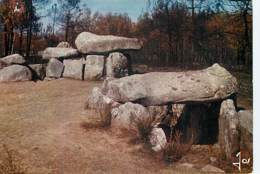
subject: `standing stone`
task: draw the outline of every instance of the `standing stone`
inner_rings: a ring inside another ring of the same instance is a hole
[[[82,59],[78,60],[74,60],[68,59],[63,61],[64,67],[63,77],[66,77],[75,79],[82,80],[83,63],[83,60]]]
[[[240,123],[241,127],[243,128],[250,133],[253,134],[253,114],[252,110],[242,110],[238,112]]]
[[[8,82],[23,81],[27,81],[32,79],[32,75],[30,70],[27,67],[19,65],[13,65],[6,67],[0,70],[0,82]]]
[[[15,54],[11,55],[4,57],[0,59],[2,61],[8,65],[15,64],[24,64],[26,62],[24,58],[24,57],[19,54]]]
[[[76,46],[78,50],[82,53],[87,54],[100,54],[123,50],[138,50],[142,48],[142,44],[138,39],[132,38],[121,37],[109,35],[98,35],[88,32],[81,32],[77,37],[75,41]]]
[[[240,149],[242,152],[244,157],[250,158],[253,154],[253,114],[252,110],[242,110],[244,111],[239,111],[238,114],[240,122]],[[246,153],[248,154],[245,154]],[[248,156],[245,156],[246,155]]]
[[[218,140],[222,151],[226,156],[228,159],[232,159],[240,149],[240,144],[239,125],[239,117],[236,111],[233,100],[230,99],[224,100],[221,105],[221,106],[219,118],[219,138]]]
[[[160,151],[166,146],[167,142],[166,136],[162,128],[155,128],[157,127],[153,128],[149,137],[150,143],[152,146],[152,150],[154,150],[156,152]]]
[[[60,78],[62,74],[64,66],[63,63],[58,60],[54,58],[52,58],[48,63],[46,70],[46,75],[47,77],[56,78]]]
[[[118,78],[123,77],[128,75],[128,71],[127,66],[128,64],[127,57],[123,55],[124,54],[117,52],[113,52],[115,53],[110,53],[106,60],[106,73],[107,77],[111,77]]]
[[[28,66],[31,68],[31,69],[33,73],[33,76],[35,76],[35,78],[42,80],[45,78],[46,74],[46,67],[42,64],[32,64]]]
[[[111,112],[112,118],[112,124],[121,126],[122,127],[129,129],[136,129],[136,121],[138,121],[138,119],[142,119],[141,120],[149,117],[149,113],[146,108],[141,105],[128,102],[116,108],[113,108]]]
[[[100,80],[103,75],[104,63],[104,56],[96,55],[88,55],[85,62],[84,79],[85,80]]]

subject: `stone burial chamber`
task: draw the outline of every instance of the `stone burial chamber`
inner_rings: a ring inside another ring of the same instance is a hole
[[[111,126],[115,125],[129,129],[136,129],[135,125],[135,121],[141,118],[144,119],[149,117],[154,119],[154,128],[151,133],[150,140],[153,150],[160,151],[166,144],[172,132],[179,131],[182,133],[182,140],[184,143],[188,141],[192,138],[194,144],[213,144],[218,143],[223,152],[230,158],[240,150],[240,117],[236,109],[236,95],[238,91],[238,84],[236,78],[224,68],[217,64],[202,70],[179,72],[156,72],[134,75],[117,79],[105,80],[101,89],[96,87],[93,89],[92,93],[88,96],[87,103],[88,108],[94,109],[100,111],[106,108],[110,108],[108,115],[111,115]]]
[[[77,37],[75,41],[76,49],[72,48],[69,43],[65,42],[61,42],[57,47],[50,47],[45,49],[42,55],[43,59],[49,60],[46,69],[46,77],[49,78],[62,78],[60,77],[71,78],[81,80],[100,80],[106,77],[113,78],[118,78],[122,77],[127,76],[131,73],[130,56],[124,53],[125,51],[134,50],[140,50],[142,47],[142,43],[138,39],[132,38],[121,37],[109,35],[97,35],[92,33],[86,32],[81,32]]]
[[[51,80],[61,78],[70,78],[80,80],[101,80],[107,78],[118,78],[127,76],[132,74],[131,59],[127,51],[134,50],[140,50],[142,47],[142,42],[135,38],[130,38],[107,35],[98,35],[87,32],[82,32],[77,37],[75,41],[76,48],[74,48],[67,42],[62,42],[57,45],[57,47],[51,47],[47,48],[41,53],[43,61],[48,63],[36,64],[28,64],[23,56],[16,54],[10,55],[6,57],[0,58],[0,82],[9,82],[35,80],[44,80],[42,79]]]

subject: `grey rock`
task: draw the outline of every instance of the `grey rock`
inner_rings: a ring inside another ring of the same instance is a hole
[[[56,80],[56,78],[50,77],[46,77],[45,76],[44,81],[51,81]]]
[[[252,110],[247,110],[243,111],[239,111],[238,113],[240,124],[240,150],[244,152],[247,152],[249,156],[252,156],[253,154],[253,114]]]
[[[100,54],[107,53],[120,50],[138,50],[142,48],[142,44],[138,39],[122,37],[115,36],[109,35],[98,35],[88,32],[81,32],[77,37],[75,41],[76,46],[78,50],[82,53],[87,54]]]
[[[106,107],[106,105],[110,105],[112,109],[113,108],[118,107],[120,104],[113,101],[113,100],[102,94],[101,89],[97,87],[94,87],[91,92],[87,99],[86,106],[86,108],[90,109],[99,110],[100,110]]]
[[[155,128],[157,127],[153,128],[149,137],[149,140],[152,147],[152,150],[156,151],[154,152],[158,152],[160,151],[166,146],[167,142],[166,136],[162,128]]]
[[[82,59],[78,60],[75,60],[67,59],[63,61],[64,67],[63,77],[71,78],[80,80],[84,80],[82,78],[83,65],[83,61]]]
[[[124,104],[119,106],[120,107],[113,108],[111,112],[112,122],[113,125],[118,125],[125,128],[129,129],[136,130],[136,123],[137,121],[145,119],[149,117],[149,113],[146,108],[141,105],[128,102]]]
[[[104,94],[116,101],[124,103],[127,102],[137,102],[146,106],[160,105],[164,105],[170,102],[175,103],[198,102],[206,102],[218,100],[222,100],[238,91],[238,86],[236,78],[229,73],[226,69],[215,63],[214,65],[206,69],[202,70],[182,72],[155,72],[144,74],[139,74],[108,81],[102,90],[103,90]]]
[[[221,105],[221,106],[219,118],[219,136],[218,140],[222,151],[226,156],[228,159],[232,159],[240,149],[240,136],[239,129],[240,129],[239,125],[240,125],[239,121],[239,117],[236,111],[233,100],[230,99],[224,100]]]
[[[202,172],[213,173],[225,173],[225,171],[219,168],[213,166],[209,164],[205,166],[201,169]]]
[[[65,48],[53,47],[49,47],[44,50],[43,55],[42,54],[43,59],[59,58],[63,59],[68,58],[77,58],[79,57],[79,53],[76,49],[70,48]]]
[[[0,59],[0,60],[8,65],[17,64],[24,64],[26,62],[24,58],[24,57],[19,54],[13,54],[8,56],[7,56]]]
[[[134,74],[143,74],[149,72],[149,66],[144,64],[139,64],[137,65],[138,64],[132,66],[132,70]]]
[[[64,66],[63,63],[58,60],[54,58],[52,58],[48,63],[46,69],[46,76],[49,77],[56,78],[60,78],[62,75],[63,70]]]
[[[183,169],[187,169],[188,168],[189,169],[194,168],[194,164],[188,163],[179,163],[181,164],[177,164],[176,168]]]
[[[124,77],[128,75],[128,61],[126,55],[125,57],[122,53],[116,52],[112,52],[114,53],[110,53],[106,60],[106,73],[107,77],[112,77],[117,78]]]
[[[241,110],[243,111],[239,111],[238,114],[240,122],[240,126],[242,127],[252,134],[253,132],[253,114],[252,110]]]
[[[1,60],[0,61],[0,70],[3,68],[8,66],[8,64]]]
[[[36,78],[41,79],[39,80],[43,80],[45,78],[46,74],[46,69],[45,65],[41,64],[32,64],[28,65],[36,76]]]
[[[70,44],[67,42],[61,42],[56,46],[59,48],[72,48]]]
[[[87,57],[85,63],[84,80],[100,80],[103,75],[104,65],[104,56],[94,55],[90,55],[88,56]]]
[[[6,67],[0,70],[0,82],[8,82],[23,81],[27,81],[32,79],[32,75],[30,70],[27,67],[19,65],[13,65]]]
[[[210,161],[213,165],[214,164],[217,162],[217,158],[215,157],[210,157]]]

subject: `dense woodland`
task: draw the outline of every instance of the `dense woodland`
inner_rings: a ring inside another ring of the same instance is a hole
[[[73,46],[76,36],[83,31],[89,31],[98,34],[110,34],[131,37],[136,37],[143,41],[144,47],[141,52],[132,54],[136,63],[147,64],[151,66],[167,66],[196,67],[207,66],[217,62],[233,68],[241,67],[251,70],[252,64],[252,4],[251,0],[153,0],[147,1],[147,6],[136,22],[134,21],[126,14],[92,12],[87,6],[87,0],[59,0],[55,3],[49,0],[0,0],[0,55],[3,56],[15,53],[19,53],[26,56],[28,61],[34,60],[36,62],[41,58],[37,55],[48,46],[55,46],[61,41],[69,41]],[[49,18],[47,26],[40,21],[45,18]]]

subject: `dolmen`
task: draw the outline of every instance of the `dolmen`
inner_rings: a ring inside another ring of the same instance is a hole
[[[106,109],[108,117],[111,117],[111,126],[116,125],[131,130],[136,130],[136,120],[143,120],[147,118],[152,118],[156,121],[153,122],[154,128],[151,133],[150,137],[150,141],[153,150],[160,151],[166,144],[170,137],[171,129],[182,132],[182,141],[185,142],[193,139],[193,144],[213,144],[218,143],[225,154],[229,158],[235,155],[240,149],[240,115],[237,111],[236,104],[236,95],[238,91],[238,84],[236,78],[224,68],[218,64],[202,70],[179,72],[154,72],[143,74],[138,74],[118,79],[108,79],[103,82],[102,88],[94,87],[87,100],[87,107],[99,111]],[[245,129],[251,127],[244,125]]]
[[[104,77],[117,78],[123,77],[129,75],[131,71],[130,60],[129,54],[125,54],[125,51],[134,50],[140,50],[142,47],[142,43],[138,39],[132,38],[121,37],[109,35],[98,35],[88,32],[83,32],[78,35],[75,41],[76,49],[72,48],[69,44],[65,42],[61,42],[57,47],[50,47],[45,49],[42,55],[43,59],[49,60],[46,69],[46,77],[49,78],[62,78],[60,77],[71,78],[81,80],[100,80],[106,78]]]

